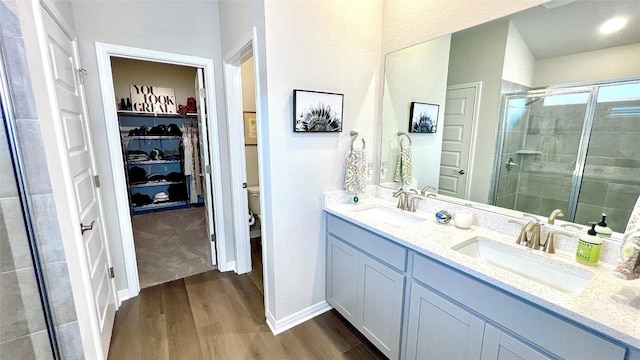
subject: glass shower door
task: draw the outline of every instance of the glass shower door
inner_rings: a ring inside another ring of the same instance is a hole
[[[507,103],[502,145],[499,158],[499,168],[497,186],[495,193],[495,205],[533,214],[549,215],[554,209],[561,209],[566,215],[570,213],[570,201],[573,187],[576,181],[576,165],[583,135],[583,127],[588,110],[591,90],[583,90],[560,91],[554,90],[506,96]]]
[[[624,228],[640,192],[640,81],[629,83],[599,86],[598,89],[589,142],[574,222],[582,224],[599,220],[601,213],[606,213],[608,226],[615,232],[624,232]]]

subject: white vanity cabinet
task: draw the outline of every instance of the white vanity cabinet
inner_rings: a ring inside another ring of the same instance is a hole
[[[429,359],[479,359],[481,354],[485,322],[464,309],[456,305],[416,282],[411,284],[411,297],[409,308],[406,354],[406,359],[416,360]]]
[[[471,275],[455,266],[409,249],[400,243],[386,238],[331,214],[327,214],[327,301],[388,357],[392,359],[479,359],[483,360],[504,359],[585,359],[629,360],[638,358],[639,353],[628,350],[626,346],[570,319],[560,316],[546,308]]]
[[[547,360],[551,358],[537,351],[523,342],[487,323],[485,327],[483,344],[481,356],[481,360],[491,360],[495,359],[502,360],[523,359],[530,360]]]
[[[425,256],[414,253],[412,270],[413,284],[417,282],[428,288],[438,292],[441,297],[455,304],[460,309],[474,314],[485,322],[482,338],[482,349],[480,360],[504,359],[524,359],[529,360],[562,358],[563,359],[593,359],[624,360],[626,351],[626,347],[599,336],[593,332],[523,300],[476,279],[456,269]],[[450,341],[446,332],[435,333],[438,338],[430,341],[437,343]],[[469,333],[467,342],[478,339],[477,332]],[[465,356],[458,359],[479,358]],[[412,291],[421,286],[412,286]],[[411,334],[409,330],[407,338],[410,339]]]
[[[383,353],[392,360],[398,358],[405,286],[406,249],[383,238],[347,223],[343,220],[328,216],[327,251],[327,301],[362,333]]]

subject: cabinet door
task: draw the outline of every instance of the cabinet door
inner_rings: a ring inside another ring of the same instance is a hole
[[[327,301],[343,316],[353,324],[356,324],[357,289],[358,261],[359,253],[354,249],[331,235],[328,235],[327,260]]]
[[[491,360],[495,359],[504,360],[537,360],[550,359],[550,358],[542,354],[520,341],[501,331],[489,324],[486,324],[481,360]]]
[[[405,276],[372,258],[362,254],[361,259],[358,292],[359,311],[357,323],[360,330],[377,348],[390,358],[394,359],[398,357],[402,314]]]
[[[464,309],[437,295],[428,289],[414,282],[412,285],[408,323],[406,358],[414,360],[431,359],[479,359],[481,354],[484,328],[484,322]]]

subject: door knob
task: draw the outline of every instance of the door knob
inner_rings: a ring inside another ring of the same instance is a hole
[[[83,225],[81,222],[81,234],[84,234],[85,230],[86,231],[92,230],[95,223],[95,220],[93,220],[90,225]]]
[[[465,170],[459,169],[461,170],[453,170],[453,173],[457,173],[458,174],[463,175],[465,174]]]

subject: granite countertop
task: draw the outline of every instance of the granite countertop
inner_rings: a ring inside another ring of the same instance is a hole
[[[457,228],[451,223],[444,225],[436,223],[433,209],[437,207],[456,210],[454,203],[447,208],[447,204],[430,198],[421,200],[422,209],[415,212],[401,212],[387,194],[387,199],[374,196],[362,196],[359,204],[345,203],[346,196],[341,192],[324,193],[324,210],[427,256],[435,259],[506,291],[640,350],[640,281],[625,281],[612,274],[613,265],[602,261],[596,266],[587,266],[575,262],[575,246],[557,246],[555,255],[520,247],[522,250],[533,252],[532,256],[543,257],[550,262],[558,262],[567,266],[591,271],[595,274],[584,290],[578,293],[566,293],[453,250],[452,246],[476,236],[488,238],[500,243],[513,245],[517,236],[513,232],[513,226],[517,229],[520,225],[507,222],[511,218],[476,209],[472,211],[477,225],[465,230]],[[399,227],[375,220],[360,211],[375,206],[383,206],[397,212],[424,219],[420,222]],[[607,249],[611,258],[616,249]],[[570,236],[566,242],[573,242]],[[577,234],[574,241],[577,245]]]

